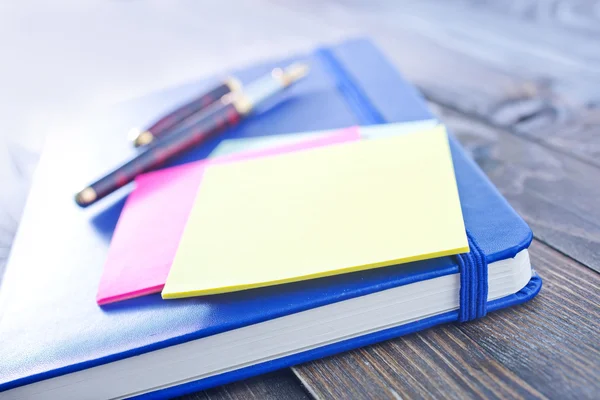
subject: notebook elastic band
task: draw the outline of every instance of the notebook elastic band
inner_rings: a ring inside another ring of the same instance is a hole
[[[457,261],[460,273],[460,298],[459,321],[463,322],[468,321],[485,316],[487,312],[488,282],[488,272],[486,259],[485,255],[470,232],[467,229],[467,234],[470,252],[457,255]]]
[[[355,116],[358,118],[358,125],[369,125],[386,123],[385,119],[377,108],[372,103],[359,85],[338,59],[334,55],[332,50],[328,48],[321,48],[316,53],[335,81],[339,91]]]

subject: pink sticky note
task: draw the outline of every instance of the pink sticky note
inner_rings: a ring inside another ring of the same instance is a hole
[[[154,293],[161,292],[167,277],[189,214],[191,209],[206,166],[213,163],[224,163],[310,149],[359,139],[359,128],[347,128],[317,139],[313,139],[273,148],[245,152],[187,164],[141,175],[136,178],[136,188],[127,199],[114,233],[97,293],[97,303],[101,305]]]

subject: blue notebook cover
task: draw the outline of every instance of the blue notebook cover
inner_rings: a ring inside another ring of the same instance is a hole
[[[129,188],[125,188],[95,207],[81,210],[72,201],[76,189],[133,154],[124,134],[132,127],[141,125],[207,87],[216,80],[209,79],[144,97],[87,119],[81,127],[56,134],[49,138],[38,168],[6,271],[0,296],[0,392],[9,389],[263,321],[324,305],[434,277],[457,273],[456,259],[450,257],[297,283],[215,296],[167,301],[153,295],[100,308],[96,304],[95,295],[113,230]],[[307,78],[263,107],[252,117],[222,137],[181,157],[178,163],[204,158],[223,139],[427,119],[433,118],[420,95],[399,74],[370,41],[354,40],[285,60],[271,62],[234,72],[245,82],[293,61],[304,61],[310,64],[311,72]],[[450,142],[466,227],[477,240],[489,263],[514,256],[531,243],[531,230],[508,204],[452,137]],[[458,312],[454,311],[419,321],[178,386],[145,395],[150,398],[159,398],[191,392],[354,348],[457,319]],[[520,293],[488,303],[488,311],[527,301],[538,292],[542,282],[535,276]]]

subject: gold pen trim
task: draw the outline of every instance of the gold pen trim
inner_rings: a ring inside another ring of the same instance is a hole
[[[234,93],[232,92],[222,97],[221,102],[226,105],[228,104],[232,104],[240,115],[246,115],[252,111],[253,105],[251,101],[248,96],[241,92]]]
[[[242,84],[240,80],[234,77],[230,77],[224,81],[224,83],[230,90],[230,92],[237,92],[241,90],[242,88]]]
[[[76,203],[80,205],[88,205],[90,204],[97,199],[97,195],[96,191],[92,188],[88,187],[76,194],[75,199]]]
[[[284,69],[279,68],[275,68],[271,73],[272,77],[280,82],[283,87],[288,87],[293,83],[307,75],[309,71],[309,66],[306,64],[297,63],[289,66]]]
[[[153,141],[154,140],[154,136],[151,132],[147,131],[140,132],[139,129],[132,129],[130,133],[130,137],[132,138],[133,144],[136,147],[144,146]]]

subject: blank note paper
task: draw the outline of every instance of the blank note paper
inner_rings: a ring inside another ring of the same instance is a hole
[[[295,143],[223,156],[210,160],[191,163],[141,175],[136,180],[136,188],[129,196],[122,212],[113,237],[98,290],[97,299],[98,304],[105,304],[153,293],[158,293],[162,290],[168,274],[196,194],[206,165],[233,162],[241,160],[263,157],[275,154],[306,150],[314,147],[334,145],[340,143],[359,139],[357,128],[347,128]]]
[[[207,167],[162,294],[164,299],[221,293],[320,277],[465,252],[468,248],[450,152],[445,129],[440,126],[423,131],[378,139],[358,141],[294,153]]]

